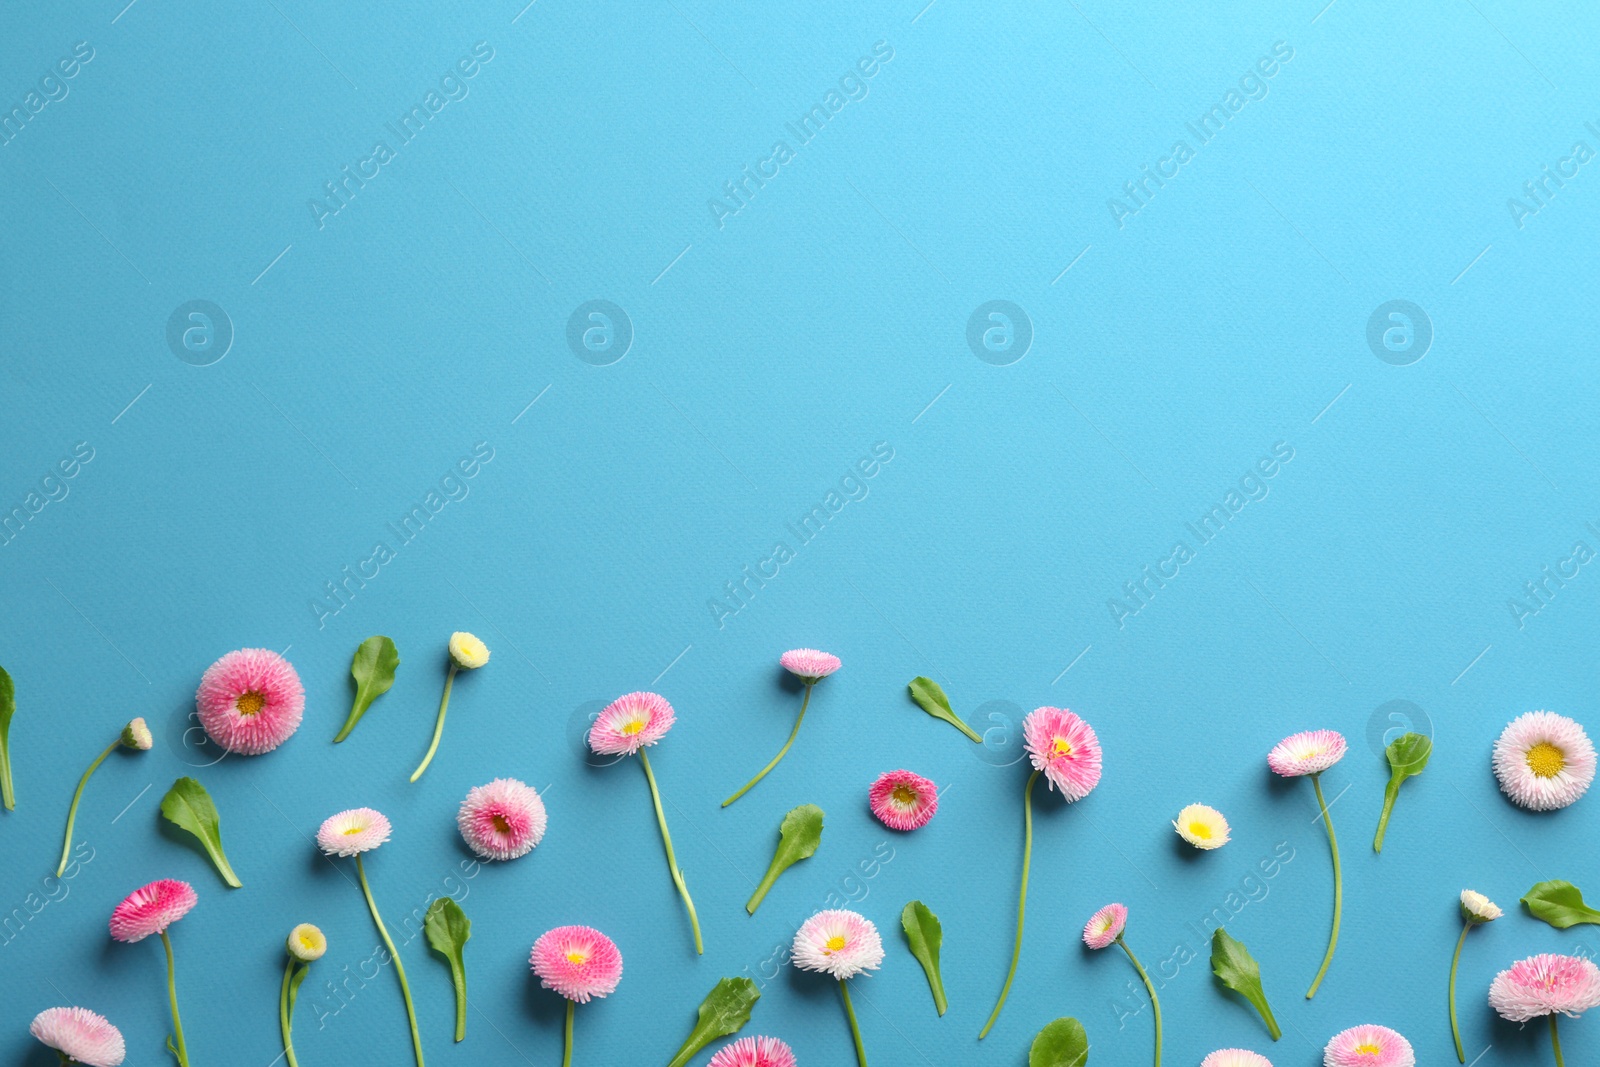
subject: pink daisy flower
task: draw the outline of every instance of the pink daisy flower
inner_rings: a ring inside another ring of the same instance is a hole
[[[91,1067],[117,1067],[124,1062],[126,1053],[124,1038],[118,1029],[105,1018],[96,1013],[80,1007],[55,1007],[39,1012],[30,1025],[30,1033],[43,1044],[61,1054],[65,1060]]]
[[[1324,1049],[1324,1067],[1415,1067],[1416,1059],[1411,1044],[1398,1032],[1383,1026],[1367,1024],[1350,1028],[1334,1036]]]
[[[543,987],[554,991],[571,1002],[586,1003],[592,998],[604,998],[617,989],[623,970],[622,955],[613,941],[594,928],[574,925],[553,929],[540,936],[533,946],[530,959],[532,970],[540,979]]]
[[[1051,788],[1060,790],[1069,802],[1079,800],[1088,795],[1099,782],[1102,770],[1102,751],[1095,732],[1087,722],[1068,710],[1042,706],[1026,716],[1023,724],[1026,750],[1035,769],[1044,773]]]
[[[880,966],[885,955],[880,935],[874,924],[856,912],[845,910],[827,910],[815,914],[802,925],[793,941],[792,956],[795,966],[802,970],[825,972],[842,981]]]
[[[1320,774],[1341,760],[1347,751],[1346,741],[1341,734],[1330,730],[1313,730],[1292,735],[1274,746],[1267,757],[1270,768],[1282,777],[1292,777]]]
[[[633,692],[618,698],[600,712],[589,732],[588,743],[596,754],[626,756],[634,754],[642,748],[656,744],[675,723],[673,707],[660,695],[648,692]]]
[[[936,785],[931,780],[907,770],[895,770],[880,775],[869,789],[869,800],[872,813],[889,828],[901,831],[909,831],[921,828],[933,818],[938,808],[938,793]]]
[[[1588,959],[1566,955],[1541,954],[1520,961],[1496,976],[1491,985],[1488,996],[1489,1005],[1504,1018],[1515,1023],[1560,1013],[1575,1018],[1588,1009],[1600,1006],[1600,969]]]
[[[487,784],[471,789],[460,807],[457,819],[460,832],[470,848],[482,858],[492,860],[510,860],[526,855],[540,843],[547,827],[547,813],[543,802],[536,790],[516,779],[496,779]]]
[[[808,684],[813,684],[837,671],[841,666],[841,661],[838,657],[813,649],[804,648],[787,651],[780,658],[781,666]]]
[[[294,668],[278,653],[264,649],[243,649],[226,654],[205,671],[196,695],[197,714],[208,738],[229,752],[255,756],[271,751],[288,739],[300,725],[305,705],[304,689]]]
[[[391,823],[384,815],[369,807],[343,811],[330,817],[320,826],[317,835],[318,846],[329,856],[351,857],[375,849],[389,840],[392,829]]]
[[[1547,711],[1533,711],[1520,716],[1508,725],[1494,745],[1493,768],[1503,792],[1518,805],[1536,811],[1556,810],[1572,804],[1584,794],[1593,781],[1596,771],[1596,750],[1581,726],[1572,719]]]
[[[1201,1063],[1201,1067],[1272,1067],[1271,1062],[1265,1057],[1252,1051],[1240,1049],[1221,1049],[1208,1054]]]
[[[787,1044],[775,1038],[762,1036],[744,1038],[722,1048],[709,1062],[708,1067],[796,1067],[796,1058]]]
[[[110,934],[115,940],[132,943],[153,935],[162,934],[173,924],[185,916],[197,903],[196,893],[188,883],[170,879],[160,879],[134,891],[113,909],[110,921]]]
[[[1095,913],[1085,925],[1082,938],[1089,948],[1097,950],[1103,949],[1115,943],[1125,930],[1129,910],[1121,903],[1112,903],[1105,906]]]

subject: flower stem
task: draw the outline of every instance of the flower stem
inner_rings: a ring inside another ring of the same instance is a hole
[[[1448,987],[1449,1011],[1452,1033],[1459,1062],[1465,1064],[1465,1058],[1457,1020],[1455,990],[1458,965],[1466,937],[1472,926],[1471,922],[1464,922],[1462,931],[1456,946],[1450,969]]]
[[[564,1035],[564,1044],[563,1067],[570,1067],[571,1063],[575,1009],[576,1002],[568,999],[566,1009]]]
[[[1021,884],[1014,949],[1009,971],[998,1000],[990,1016],[979,1035],[979,1041],[984,1038],[997,1020],[1005,1003],[1017,969],[1023,938],[1024,920],[1027,898],[1033,830],[1032,825],[1031,793],[1040,772],[1034,769],[1027,782],[1024,795],[1024,813],[1025,835]]]
[[[1555,1060],[1557,1067],[1564,1067],[1564,1061],[1561,1050],[1557,1025],[1557,1019],[1558,1013],[1553,1012],[1548,1016]]]
[[[1124,950],[1146,987],[1152,1003],[1154,1015],[1155,1042],[1154,1067],[1160,1067],[1162,1044],[1162,1022],[1161,1011],[1155,987],[1139,961],[1126,943],[1122,935],[1118,935],[1117,942]]]
[[[377,929],[394,964],[402,992],[418,1067],[424,1067],[424,1059],[410,990],[401,959],[379,913],[367,880],[361,855],[357,854],[356,863],[360,885]]]
[[[1338,846],[1333,824],[1320,784],[1320,774],[1312,774],[1312,781],[1330,843],[1334,880],[1333,916],[1330,938],[1324,959],[1318,972],[1306,995],[1308,1000],[1313,997],[1324,978],[1334,956],[1339,934],[1342,906],[1342,879]]]
[[[1375,852],[1381,853],[1387,826],[1399,793],[1400,783],[1403,779],[1395,778],[1386,786],[1384,801],[1373,845]]]
[[[9,751],[8,724],[0,727],[0,801],[6,810],[15,810],[14,785]]]
[[[850,1025],[859,1067],[868,1067],[867,1060],[861,1035],[846,981],[840,980],[839,985],[848,1021]]]
[[[75,818],[81,797],[88,782],[93,773],[110,754],[121,745],[121,741],[120,737],[106,748],[87,768],[79,782],[69,809],[66,827],[64,847],[56,876],[61,877],[68,864],[71,850]]]
[[[287,1067],[298,1067],[296,1056],[292,1047],[291,1030],[291,1019],[289,1011],[289,989],[296,963],[292,955],[287,962],[280,994],[280,1026],[284,1044]]]
[[[454,679],[459,667],[452,659],[447,675],[435,727],[429,748],[421,762],[410,778],[410,782],[415,783],[428,767],[436,752],[441,738]]]
[[[670,873],[675,884],[684,902],[692,925],[694,941],[697,954],[703,954],[702,936],[694,904],[687,888],[683,875],[676,862],[674,850],[655,779],[646,752],[641,747],[639,754],[647,780],[663,840]]]
[[[161,930],[160,935],[165,949],[168,971],[169,998],[176,1040],[176,1047],[174,1053],[180,1067],[189,1067],[184,1034],[180,1019],[175,983],[175,972],[173,954],[170,939],[166,930]]]
[[[788,739],[777,754],[753,779],[731,796],[721,803],[721,807],[726,808],[745,794],[767,775],[784,757],[795,740],[805,715],[811,693],[815,683],[806,681],[804,695],[799,713]]]

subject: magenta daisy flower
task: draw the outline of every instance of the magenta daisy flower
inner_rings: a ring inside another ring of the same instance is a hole
[[[1333,914],[1330,937],[1323,961],[1306,995],[1307,999],[1312,998],[1326,975],[1334,955],[1339,934],[1342,908],[1342,877],[1336,837],[1331,817],[1320,783],[1321,774],[1340,761],[1347,751],[1347,744],[1342,734],[1329,730],[1314,730],[1290,735],[1270,750],[1267,759],[1270,769],[1282,777],[1311,777],[1330,844],[1334,879]]]
[[[675,714],[671,705],[660,695],[648,692],[633,692],[618,698],[600,712],[590,730],[588,740],[591,749],[597,754],[627,756],[659,742],[675,723]]]
[[[601,932],[587,926],[576,925],[555,928],[540,936],[531,948],[530,965],[543,986],[567,999],[565,1032],[566,1042],[563,1064],[571,1064],[573,1025],[576,1005],[594,998],[604,998],[616,990],[623,972],[623,957],[613,941]]]
[[[881,937],[874,924],[858,913],[846,910],[827,910],[815,914],[802,925],[795,936],[791,950],[791,960],[799,970],[827,973],[837,981],[854,1041],[859,1067],[868,1067],[860,1030],[848,989],[848,978],[879,968],[885,955]]]
[[[725,800],[721,806],[725,808],[740,798],[770,773],[786,755],[795,740],[806,713],[812,691],[817,682],[838,670],[842,663],[837,656],[807,648],[787,651],[780,658],[781,666],[800,679],[805,689],[798,716],[787,740],[774,758],[744,786]]]
[[[908,770],[895,770],[880,775],[869,789],[869,802],[872,813],[889,828],[901,831],[909,831],[921,828],[931,820],[938,810],[938,789],[931,780]]]
[[[1077,801],[1088,795],[1100,780],[1102,769],[1102,752],[1096,734],[1087,722],[1068,710],[1042,706],[1025,717],[1023,725],[1026,751],[1035,769],[1044,773],[1050,788],[1060,790],[1068,801]]]
[[[1252,1051],[1241,1049],[1221,1049],[1208,1054],[1201,1063],[1201,1067],[1272,1067],[1271,1062],[1265,1057]]]
[[[1129,910],[1121,903],[1113,903],[1105,906],[1095,913],[1085,925],[1083,933],[1083,940],[1088,947],[1095,950],[1107,948],[1121,938],[1125,929]]]
[[[547,815],[544,803],[535,789],[516,779],[496,779],[487,784],[471,789],[459,809],[457,819],[461,835],[471,849],[482,858],[492,860],[510,860],[526,855],[540,843],[547,827]]]
[[[1415,1067],[1416,1059],[1411,1044],[1399,1033],[1387,1027],[1368,1024],[1350,1028],[1339,1033],[1330,1040],[1324,1050],[1324,1067]]]
[[[208,738],[230,753],[257,755],[272,751],[289,738],[300,725],[305,705],[304,688],[294,668],[279,654],[269,650],[244,648],[224,655],[205,671],[196,694],[197,713]]]
[[[392,829],[391,824],[385,816],[370,807],[343,811],[326,819],[317,832],[317,844],[329,856],[351,857],[375,849],[389,840]]]
[[[30,1025],[30,1033],[43,1044],[61,1054],[63,1061],[91,1067],[118,1067],[124,1062],[126,1053],[124,1039],[120,1031],[103,1016],[80,1007],[55,1007],[39,1012]]]
[[[1522,807],[1536,811],[1556,810],[1572,804],[1586,792],[1595,777],[1597,760],[1595,748],[1581,726],[1572,719],[1547,711],[1533,711],[1520,716],[1506,727],[1494,745],[1493,770],[1505,795]]]
[[[197,903],[195,891],[188,883],[170,879],[163,879],[148,884],[133,892],[114,908],[110,920],[110,934],[115,940],[132,943],[157,934],[162,940],[168,964],[169,1001],[172,1007],[175,1036],[175,1055],[180,1067],[189,1067],[183,1030],[178,1011],[172,947],[167,929],[186,915]],[[169,1048],[173,1047],[173,1039],[169,1039]]]
[[[1504,1018],[1514,1022],[1526,1022],[1545,1015],[1563,1014],[1573,1017],[1600,1005],[1600,971],[1592,961],[1576,956],[1541,954],[1520,961],[1496,976],[1489,991],[1489,1005]]]
[[[797,1061],[790,1047],[779,1039],[763,1036],[743,1038],[723,1047],[709,1062],[707,1067],[796,1067]]]

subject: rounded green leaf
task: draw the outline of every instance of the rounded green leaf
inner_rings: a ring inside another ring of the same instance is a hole
[[[1585,905],[1581,891],[1571,883],[1559,879],[1537,883],[1521,899],[1533,916],[1558,929],[1566,929],[1579,924],[1600,924],[1600,912]]]
[[[354,703],[345,723],[334,740],[336,744],[346,738],[376,698],[391,689],[400,659],[394,642],[387,636],[375,635],[362,642],[353,657],[351,674],[356,686]]]
[[[942,940],[942,926],[937,916],[921,901],[911,901],[902,911],[902,927],[911,951],[923,968],[928,980],[938,1015],[943,1017],[948,1005],[940,971],[940,955]]]
[[[242,888],[242,883],[234,872],[224,853],[220,833],[220,818],[214,803],[201,783],[191,777],[179,777],[163,798],[160,807],[161,814],[169,821],[195,836],[203,846],[226,883],[233,888]]]
[[[1028,1067],[1083,1067],[1087,1062],[1089,1046],[1084,1027],[1075,1018],[1065,1017],[1056,1020],[1046,1025],[1035,1038],[1029,1052]]]
[[[746,977],[722,978],[699,1006],[696,1025],[667,1067],[685,1067],[694,1056],[713,1041],[737,1033],[749,1020],[753,1006],[760,998],[761,994],[753,981]]]
[[[908,689],[913,700],[929,715],[947,722],[958,729],[971,740],[979,744],[983,744],[983,738],[974,731],[956,715],[948,699],[940,686],[931,679],[919,675],[909,683]]]
[[[774,856],[764,877],[747,904],[747,912],[752,915],[782,872],[792,865],[813,855],[820,844],[825,814],[821,808],[813,804],[803,804],[787,813],[780,827],[780,839]]]

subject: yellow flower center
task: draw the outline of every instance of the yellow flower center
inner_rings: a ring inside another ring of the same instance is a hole
[[[1563,770],[1566,762],[1562,749],[1547,741],[1541,741],[1530,748],[1526,755],[1526,764],[1538,778],[1554,778]]]
[[[315,937],[308,933],[300,936],[300,942],[305,949],[310,950],[314,950],[317,946],[317,942]]]
[[[908,806],[915,804],[918,798],[916,792],[908,786],[901,785],[894,788],[892,794],[892,798],[899,804]]]
[[[636,719],[626,723],[621,727],[621,731],[624,735],[631,736],[636,735],[641,732],[647,723],[647,720]]]
[[[1189,828],[1192,836],[1205,840],[1210,840],[1213,835],[1211,827],[1207,824],[1201,821],[1192,821]]]
[[[495,814],[490,817],[495,830],[499,833],[505,834],[510,832],[511,828],[509,823],[503,815]]]
[[[266,698],[264,694],[255,690],[249,690],[239,696],[236,700],[236,709],[241,715],[252,716],[259,714],[266,704]]]
[[[364,832],[368,828],[363,825],[354,825],[342,831],[343,835],[348,836],[356,835]]]
[[[1055,755],[1062,756],[1067,756],[1072,754],[1074,750],[1070,742],[1063,738],[1058,737],[1054,739],[1053,746],[1053,751]]]
[[[828,939],[824,946],[826,952],[831,953],[842,951],[847,945],[847,939],[841,935],[834,935]]]
[[[566,955],[566,960],[575,966],[582,966],[587,963],[588,958],[587,954],[579,950],[571,950]]]
[[[1373,1043],[1369,1042],[1355,1046],[1354,1051],[1357,1055],[1372,1056],[1377,1056],[1381,1054],[1382,1050],[1380,1046]]]

